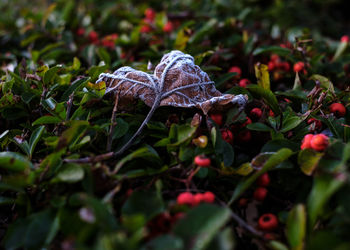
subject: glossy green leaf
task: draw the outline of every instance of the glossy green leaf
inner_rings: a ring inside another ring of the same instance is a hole
[[[335,93],[334,91],[334,87],[332,82],[327,78],[323,76],[318,74],[315,74],[311,76],[311,79],[315,81],[319,81],[321,85],[324,89],[328,90],[332,93],[334,94]]]
[[[58,70],[62,69],[62,65],[57,65],[47,70],[44,75],[43,80],[44,84],[48,84],[53,80],[55,76],[58,71]]]
[[[76,91],[84,87],[86,83],[91,79],[89,78],[82,78],[73,82],[66,90],[63,94],[60,100],[61,102],[65,102],[68,101],[70,95]]]
[[[87,121],[72,121],[68,124],[70,125],[68,129],[63,132],[59,139],[59,141],[57,147],[58,150],[64,148],[68,146],[70,148],[74,146],[83,135],[87,128],[88,128],[89,124]]]
[[[289,116],[284,119],[283,118],[282,129],[281,128],[280,132],[284,133],[289,131],[293,129],[299,125],[303,120],[300,117],[296,116]]]
[[[256,48],[253,52],[253,54],[254,56],[265,53],[273,53],[278,55],[283,56],[290,54],[292,52],[289,49],[278,46],[263,46]]]
[[[228,204],[231,204],[247,190],[256,180],[259,176],[272,169],[289,158],[292,154],[292,150],[285,148],[283,148],[278,151],[269,157],[263,165],[261,169],[250,176],[241,180],[236,187],[232,196]]]
[[[125,203],[122,208],[122,212],[123,216],[127,216],[139,214],[143,215],[147,221],[164,210],[164,204],[162,198],[158,192],[152,191],[141,190],[139,191],[134,191],[132,194]]]
[[[254,123],[252,123],[247,125],[247,127],[249,130],[260,131],[268,132],[274,129],[272,129],[272,128],[262,123],[258,122]]]
[[[305,149],[301,151],[300,151],[298,155],[298,163],[300,167],[304,174],[308,175],[312,175],[312,174],[317,167],[319,162],[323,155],[324,154],[311,149]]]
[[[32,123],[32,126],[40,125],[45,124],[56,124],[61,122],[63,121],[59,118],[54,116],[48,115],[47,116],[43,116],[39,118]]]
[[[226,224],[230,218],[230,212],[228,208],[220,207],[215,205],[205,204],[197,207],[189,211],[186,215],[186,217],[179,221],[175,226],[173,231],[175,235],[183,239],[184,243],[184,249],[190,249],[195,250],[206,249],[206,248],[210,242],[218,232],[222,226]]]
[[[0,168],[3,168],[12,171],[24,171],[28,170],[33,167],[32,163],[26,158],[23,156],[15,152],[0,152]]]
[[[288,217],[287,221],[286,234],[289,244],[292,250],[302,250],[304,245],[304,243],[306,236],[306,219],[307,221],[306,214],[306,210],[304,205],[302,204],[298,204],[290,211]]]
[[[265,89],[257,85],[251,85],[253,84],[249,85],[248,84],[247,88],[252,95],[258,98],[262,98],[267,105],[271,108],[275,115],[279,115],[281,112],[276,96],[273,93],[273,92],[267,89]]]
[[[337,179],[332,176],[328,175],[322,175],[320,176],[315,176],[313,186],[308,198],[307,205],[308,217],[308,221],[309,229],[312,230],[318,218],[322,213],[324,207],[333,194],[342,186],[345,184],[345,180],[339,176]]]
[[[69,164],[64,164],[60,169],[56,177],[58,181],[60,181],[70,183],[78,182],[84,178],[84,172],[83,168],[79,165],[78,164],[68,163]]]
[[[30,138],[29,143],[29,154],[30,158],[31,158],[34,152],[36,146],[45,130],[45,126],[41,126],[37,128],[33,131],[33,132]]]

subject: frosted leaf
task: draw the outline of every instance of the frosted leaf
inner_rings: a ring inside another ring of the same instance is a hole
[[[246,102],[246,98],[242,95],[235,96],[230,94],[223,94],[216,89],[214,83],[205,72],[201,70],[199,66],[195,65],[193,57],[176,50],[164,55],[160,62],[156,67],[153,75],[140,71],[134,69],[130,67],[121,67],[112,74],[106,73],[101,73],[97,82],[106,81],[106,93],[112,92],[118,92],[121,99],[130,99],[139,98],[144,101],[146,105],[153,107],[164,106],[189,107],[196,107],[201,109],[206,115],[213,106],[225,105],[230,103],[244,106]]]

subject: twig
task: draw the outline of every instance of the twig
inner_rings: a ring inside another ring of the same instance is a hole
[[[66,117],[66,121],[70,120],[69,119],[70,114],[73,102],[74,95],[74,91],[69,97],[68,101],[67,102],[67,106]]]
[[[117,92],[115,98],[115,100],[112,114],[111,119],[111,124],[107,141],[106,151],[111,151],[112,144],[113,138],[114,130],[117,124],[115,120],[116,120],[116,116],[118,103],[119,99],[119,92]]]

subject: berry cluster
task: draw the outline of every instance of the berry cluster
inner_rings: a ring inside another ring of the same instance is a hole
[[[177,204],[182,205],[187,205],[192,207],[197,205],[201,203],[213,203],[215,200],[215,196],[212,192],[208,191],[204,193],[199,193],[193,194],[190,192],[184,192],[178,195],[177,200]]]
[[[317,135],[310,134],[306,134],[302,141],[301,148],[302,149],[310,148],[315,150],[318,151],[323,151],[327,148],[329,143],[329,139],[326,135],[322,134],[315,134]]]

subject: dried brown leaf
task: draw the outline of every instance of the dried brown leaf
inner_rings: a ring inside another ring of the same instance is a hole
[[[215,106],[225,105],[230,103],[242,106],[246,103],[246,98],[242,95],[235,96],[230,94],[223,94],[216,89],[214,83],[205,72],[200,69],[200,67],[194,64],[194,57],[175,50],[163,56],[160,63],[156,67],[153,75],[140,71],[134,69],[130,67],[123,67],[117,70],[113,74],[105,73],[101,74],[97,82],[105,81],[107,86],[106,93],[112,92],[119,92],[120,98],[129,100],[139,98],[145,102],[145,104],[151,107],[165,106],[188,107],[195,107],[199,108],[206,114]]]

